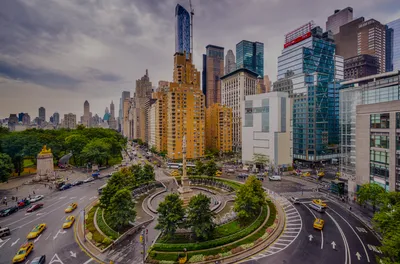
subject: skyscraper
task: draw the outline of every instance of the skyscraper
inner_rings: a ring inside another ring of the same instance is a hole
[[[339,33],[335,34],[334,38],[336,46],[336,54],[341,56],[345,59],[347,59],[358,55],[357,52],[357,36],[358,26],[365,21],[364,16],[359,18],[355,19],[348,23],[341,26]]]
[[[38,112],[39,116],[38,114],[39,120],[39,125],[46,120],[46,116],[45,109],[44,107],[40,107]]]
[[[392,30],[391,35],[392,33],[392,51],[391,49],[392,55],[391,53],[392,65],[393,65],[392,70],[400,70],[400,19],[397,19],[387,24],[388,28]]]
[[[236,70],[236,65],[235,56],[232,50],[230,48],[227,53],[225,59],[225,75],[230,73]]]
[[[82,117],[81,115],[81,124],[87,127],[91,127],[91,122],[90,107],[89,102],[86,100],[84,103],[84,113]]]
[[[339,27],[353,20],[353,8],[349,7],[348,7],[341,10],[338,10],[340,9],[335,10],[333,15],[329,16],[326,22],[326,31],[327,31],[331,30],[333,34],[335,34],[339,33]]]
[[[123,91],[120,99],[119,112],[118,121],[119,131],[123,133],[123,125],[124,115],[123,108],[123,104],[125,100],[126,99],[130,98],[130,92],[128,91]]]
[[[212,45],[208,45],[206,48],[205,60],[203,59],[203,85],[205,84],[205,87],[203,86],[203,92],[206,96],[206,107],[210,107],[212,104],[221,102],[221,84],[220,79],[224,74],[224,48]]]
[[[343,58],[339,56],[335,56],[335,46],[332,35],[327,32],[324,33],[320,27],[316,27],[310,22],[287,34],[286,33],[284,48],[282,51],[282,55],[278,57],[278,80],[286,77],[292,79],[294,84],[292,88],[293,106],[293,159],[302,160],[314,162],[334,158],[338,156],[338,125],[339,111],[338,107],[339,99],[338,95],[339,85],[339,80],[343,79]],[[297,53],[297,57],[292,55]],[[288,72],[294,72],[289,75]]]
[[[244,68],[252,71],[256,73],[261,76],[264,76],[264,44],[259,42],[254,42],[243,40],[236,45],[236,69]]]
[[[115,109],[113,101],[112,101],[110,105],[110,116],[108,122],[110,130],[111,129],[112,129],[116,130],[117,128],[117,122],[115,118]]]
[[[24,114],[23,112],[22,112],[18,114],[18,121],[21,122],[22,122],[22,121]]]
[[[186,52],[186,57],[189,58],[190,50],[190,15],[188,11],[183,7],[180,5],[178,3],[175,9],[175,17],[176,21],[175,26],[175,52],[183,53]]]
[[[53,124],[57,126],[59,123],[60,125],[60,116],[58,112],[55,112],[53,115]]]

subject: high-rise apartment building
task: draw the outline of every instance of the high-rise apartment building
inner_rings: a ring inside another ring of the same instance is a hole
[[[22,124],[25,125],[30,125],[31,121],[31,118],[29,114],[27,113],[25,113],[22,119]]]
[[[167,96],[169,88],[169,82],[165,81],[160,81],[157,90],[152,94],[152,98],[156,100],[155,105],[155,146],[158,152],[167,152],[167,138],[168,140],[167,131],[168,126],[167,115],[167,106],[168,108]]]
[[[206,109],[205,128],[205,137],[206,149],[211,150],[215,150],[222,153],[232,152],[232,114],[232,108],[227,106],[216,103]]]
[[[182,6],[178,4],[177,5],[175,9],[175,20],[176,18],[175,25],[175,52],[182,53],[186,52],[187,59],[189,59],[190,50],[191,44],[190,45],[191,40],[190,23],[190,15],[188,11]]]
[[[71,113],[67,114],[64,114],[63,127],[69,129],[75,129],[76,127],[76,115]]]
[[[254,72],[245,68],[240,68],[222,77],[221,78],[221,104],[232,108],[232,129],[233,127],[232,139],[233,151],[240,152],[242,144],[241,143],[242,136],[241,135],[242,120],[241,111],[241,103],[247,95],[252,95],[256,94],[257,79],[258,75]]]
[[[123,122],[123,126],[122,130],[123,132],[123,136],[129,139],[134,139],[134,131],[133,133],[134,128],[133,109],[134,111],[133,104],[133,98],[126,98],[123,103],[123,118],[124,116]]]
[[[120,100],[119,110],[118,123],[118,127],[119,131],[123,134],[123,130],[122,132],[123,126],[123,122],[124,118],[123,113],[123,101],[124,103],[125,99],[130,98],[130,92],[128,91],[123,91]]]
[[[328,17],[327,21],[326,22],[326,31],[330,31],[334,34],[340,33],[339,32],[340,26],[344,25],[353,20],[353,8],[349,7],[348,7],[341,10],[338,9],[333,12],[335,13]]]
[[[203,55],[203,92],[206,97],[206,107],[208,107],[215,103],[221,103],[221,84],[220,79],[224,74],[224,48],[212,45],[208,45],[206,48],[206,54]]]
[[[387,39],[387,45],[389,45],[389,47],[387,51],[387,58],[389,55],[389,62],[392,64],[387,67],[387,71],[394,70],[400,70],[400,19],[397,19],[387,24],[387,25],[389,32]]]
[[[227,53],[225,57],[225,75],[230,73],[236,70],[236,63],[235,56],[232,50],[230,48]]]
[[[243,40],[236,45],[236,69],[244,68],[254,72],[261,76],[264,76],[264,44],[259,42],[254,42]]]
[[[53,124],[56,126],[60,124],[60,116],[58,112],[55,112],[53,115]]]
[[[84,113],[82,117],[81,115],[81,124],[85,126],[86,127],[91,127],[92,116],[91,115],[90,110],[90,106],[88,101],[86,100],[84,103]]]
[[[149,104],[148,113],[148,118],[147,116],[148,122],[148,142],[149,148],[155,147],[156,145],[156,103],[156,99],[151,99]]]
[[[200,73],[195,67],[192,62],[192,57],[191,53],[188,60],[186,53],[175,53],[174,58],[174,69],[173,80],[170,84],[166,99],[167,103],[167,153],[168,158],[175,160],[182,159],[182,142],[183,136],[186,136],[186,157],[189,159],[195,159],[204,156],[205,146],[205,99],[200,87]]]
[[[112,101],[110,105],[110,116],[108,122],[110,130],[111,129],[117,130],[117,121],[115,117],[115,107],[113,101]],[[91,120],[91,115],[90,118]]]
[[[315,162],[335,158],[338,156],[338,125],[339,111],[338,107],[339,99],[338,92],[340,83],[339,80],[343,80],[343,58],[339,56],[335,56],[335,45],[333,40],[333,36],[330,31],[324,33],[320,27],[315,27],[312,21],[285,35],[285,43],[282,51],[282,55],[278,57],[278,80],[285,78],[291,79],[293,84],[293,89],[289,86],[281,87],[288,89],[293,99],[293,158],[304,161]]]
[[[46,122],[46,112],[44,107],[40,107],[38,111],[39,123],[37,124],[42,125],[40,124],[44,122],[45,120]]]

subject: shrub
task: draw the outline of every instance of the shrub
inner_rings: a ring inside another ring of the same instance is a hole
[[[112,240],[106,237],[105,236],[102,242],[102,244],[106,245],[104,246],[109,246],[112,242]]]
[[[104,237],[97,231],[96,231],[92,233],[93,235],[93,240],[97,243],[103,243]]]
[[[119,233],[110,228],[103,220],[103,218],[102,216],[104,211],[102,210],[104,209],[99,209],[97,213],[97,217],[96,218],[97,224],[101,231],[107,236],[112,239],[115,239],[119,237]]]
[[[159,261],[154,259],[150,259],[146,260],[148,262],[146,263],[155,264],[159,264]]]
[[[176,262],[174,261],[163,260],[158,263],[162,264],[173,264]]]
[[[213,255],[205,256],[204,259],[206,261],[217,259],[221,258],[220,257],[220,256],[218,253],[217,255]]]
[[[232,254],[236,254],[244,250],[241,246],[239,246],[231,250]]]
[[[231,251],[227,251],[229,252],[220,253],[221,257],[227,257],[233,254],[232,253]]]
[[[191,263],[203,261],[204,257],[202,254],[198,254],[200,255],[196,255],[192,256],[189,260],[189,263]]]
[[[94,225],[93,221],[86,224],[86,229],[90,231],[88,232],[91,232],[92,233],[97,231]]]
[[[161,261],[163,260],[168,261],[177,261],[178,259],[178,254],[176,253],[169,253],[157,252],[157,253],[154,257],[154,259]]]
[[[250,248],[254,246],[254,243],[247,243],[249,244],[244,244],[240,246],[244,249],[244,250]]]

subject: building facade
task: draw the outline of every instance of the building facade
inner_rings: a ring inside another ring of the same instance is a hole
[[[31,123],[31,118],[29,114],[27,113],[25,113],[22,119],[22,124],[25,125],[30,125]]]
[[[112,101],[110,105],[110,116],[108,122],[110,130],[111,129],[117,130],[118,126],[117,128],[117,121],[115,117],[115,107],[113,101]],[[91,120],[91,116],[90,114],[90,118]]]
[[[343,80],[343,58],[335,55],[335,46],[332,35],[329,31],[324,33],[320,27],[316,27],[310,22],[293,31],[285,35],[286,42],[281,56],[278,57],[278,80],[285,78],[289,78],[292,82],[286,82],[286,89],[292,89],[293,105],[293,158],[299,160],[310,162],[314,162],[336,158],[338,155],[339,97],[339,93],[340,80]]]
[[[262,94],[246,96],[241,109],[244,120],[242,128],[242,159],[243,163],[251,164],[253,161],[254,154],[262,154],[267,156],[271,164],[277,167],[287,167],[291,166],[293,161],[292,154],[291,121],[292,112],[291,101],[287,92],[272,92]]]
[[[84,103],[84,113],[82,117],[81,115],[81,124],[85,126],[86,127],[91,127],[92,116],[91,115],[90,110],[90,106],[88,101],[86,100]]]
[[[67,114],[64,114],[63,127],[69,129],[75,129],[76,127],[76,115],[71,113]]]
[[[119,130],[123,135],[123,122],[124,118],[123,103],[125,100],[126,99],[130,98],[130,92],[128,91],[123,91],[120,100],[119,111],[118,122],[118,126]]]
[[[361,175],[365,170],[358,171],[358,163],[359,155],[364,158],[370,154],[371,144],[366,144],[365,137],[370,137],[371,141],[377,136],[381,135],[386,136],[389,135],[391,141],[396,138],[391,136],[382,130],[380,134],[369,127],[370,121],[366,124],[365,118],[371,118],[368,113],[370,112],[375,114],[384,113],[389,113],[392,106],[391,102],[395,102],[400,100],[399,88],[400,86],[400,72],[394,71],[342,82],[342,88],[340,91],[340,144],[341,150],[340,167],[341,177],[348,180],[348,192],[352,195],[356,192],[360,185],[369,182],[370,178],[375,176],[376,172],[372,171],[369,165],[367,165],[371,172]],[[358,114],[363,115],[364,120],[358,120]],[[378,121],[378,116],[374,117],[374,123]],[[396,143],[391,143],[390,147],[394,147]],[[397,164],[396,162],[392,162],[388,165]],[[358,108],[358,106],[366,106],[363,108]],[[385,105],[391,105],[388,109]],[[375,140],[381,140],[378,136]],[[377,110],[381,108],[383,112]],[[388,118],[392,118],[390,113]],[[362,143],[359,138],[364,140]],[[382,139],[386,141],[386,137]],[[371,160],[367,157],[367,161]],[[393,169],[393,173],[397,172]],[[397,154],[392,156],[396,157]]]
[[[400,19],[397,19],[387,24],[389,30],[391,30],[389,41],[389,42],[392,41],[392,43],[388,43],[386,44],[391,44],[389,50],[389,55],[391,59],[392,64],[389,69],[390,70],[400,70]]]
[[[187,59],[188,58],[189,58],[191,43],[191,34],[190,29],[191,31],[190,23],[191,25],[190,19],[190,15],[188,11],[182,6],[178,4],[176,5],[175,12],[175,52],[182,53],[186,52]]]
[[[147,116],[148,122],[148,131],[149,135],[148,136],[148,140],[149,148],[152,148],[156,146],[156,99],[151,99],[150,101],[150,105],[148,111],[148,118]]]
[[[227,53],[225,57],[225,75],[230,73],[236,70],[236,63],[235,56],[232,50],[230,48]]]
[[[326,31],[330,31],[334,34],[335,34],[339,33],[340,27],[341,26],[353,20],[353,8],[349,7],[348,7],[341,10],[338,9],[333,12],[335,13],[328,17],[327,21],[326,22]]]
[[[264,44],[259,42],[254,42],[243,40],[236,45],[236,69],[244,68],[254,72],[261,76],[264,76]]]
[[[205,137],[206,149],[218,151],[220,153],[225,153],[232,152],[232,108],[216,103],[206,109],[205,128]]]
[[[158,89],[152,94],[152,98],[156,100],[155,105],[155,146],[158,152],[167,152],[167,138],[168,140],[167,133],[168,126],[167,117],[167,111],[168,107],[167,100],[167,96],[169,88],[169,82],[163,81],[159,81]]]
[[[339,33],[334,35],[334,39],[336,46],[336,54],[346,59],[359,55],[357,51],[358,51],[358,33],[357,35],[359,25],[365,21],[364,16],[359,18],[355,19],[348,23],[341,26],[340,27]]]
[[[344,61],[344,78],[345,80],[354,79],[365,77],[370,75],[374,75],[378,73],[379,65],[378,61],[376,57],[371,55],[363,54],[364,55],[360,55],[346,59]]]
[[[267,93],[272,91],[272,84],[270,80],[268,75],[264,75],[264,76],[263,80],[265,88],[265,92]]]
[[[60,116],[58,112],[55,112],[53,115],[53,123],[56,127],[57,126],[60,124]]]
[[[241,134],[242,122],[241,102],[245,99],[245,96],[250,95],[256,94],[257,79],[258,75],[254,72],[244,68],[240,68],[226,75],[221,78],[221,104],[230,107],[232,110],[232,126],[233,130],[232,137],[233,151],[240,152],[242,146],[241,142],[242,138]]]
[[[224,74],[224,48],[212,45],[208,45],[206,48],[206,53],[203,57],[203,84],[206,87],[203,87],[203,92],[206,97],[206,107],[210,107],[212,105],[216,103],[221,103],[221,84],[220,79]]]
[[[40,107],[38,111],[39,123],[38,121],[39,126],[42,122],[46,121],[46,112],[44,107]]]

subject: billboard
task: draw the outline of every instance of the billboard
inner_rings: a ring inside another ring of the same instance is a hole
[[[284,48],[286,48],[302,41],[310,37],[311,37],[311,32],[309,32],[305,34],[292,40],[289,42],[284,44]]]

